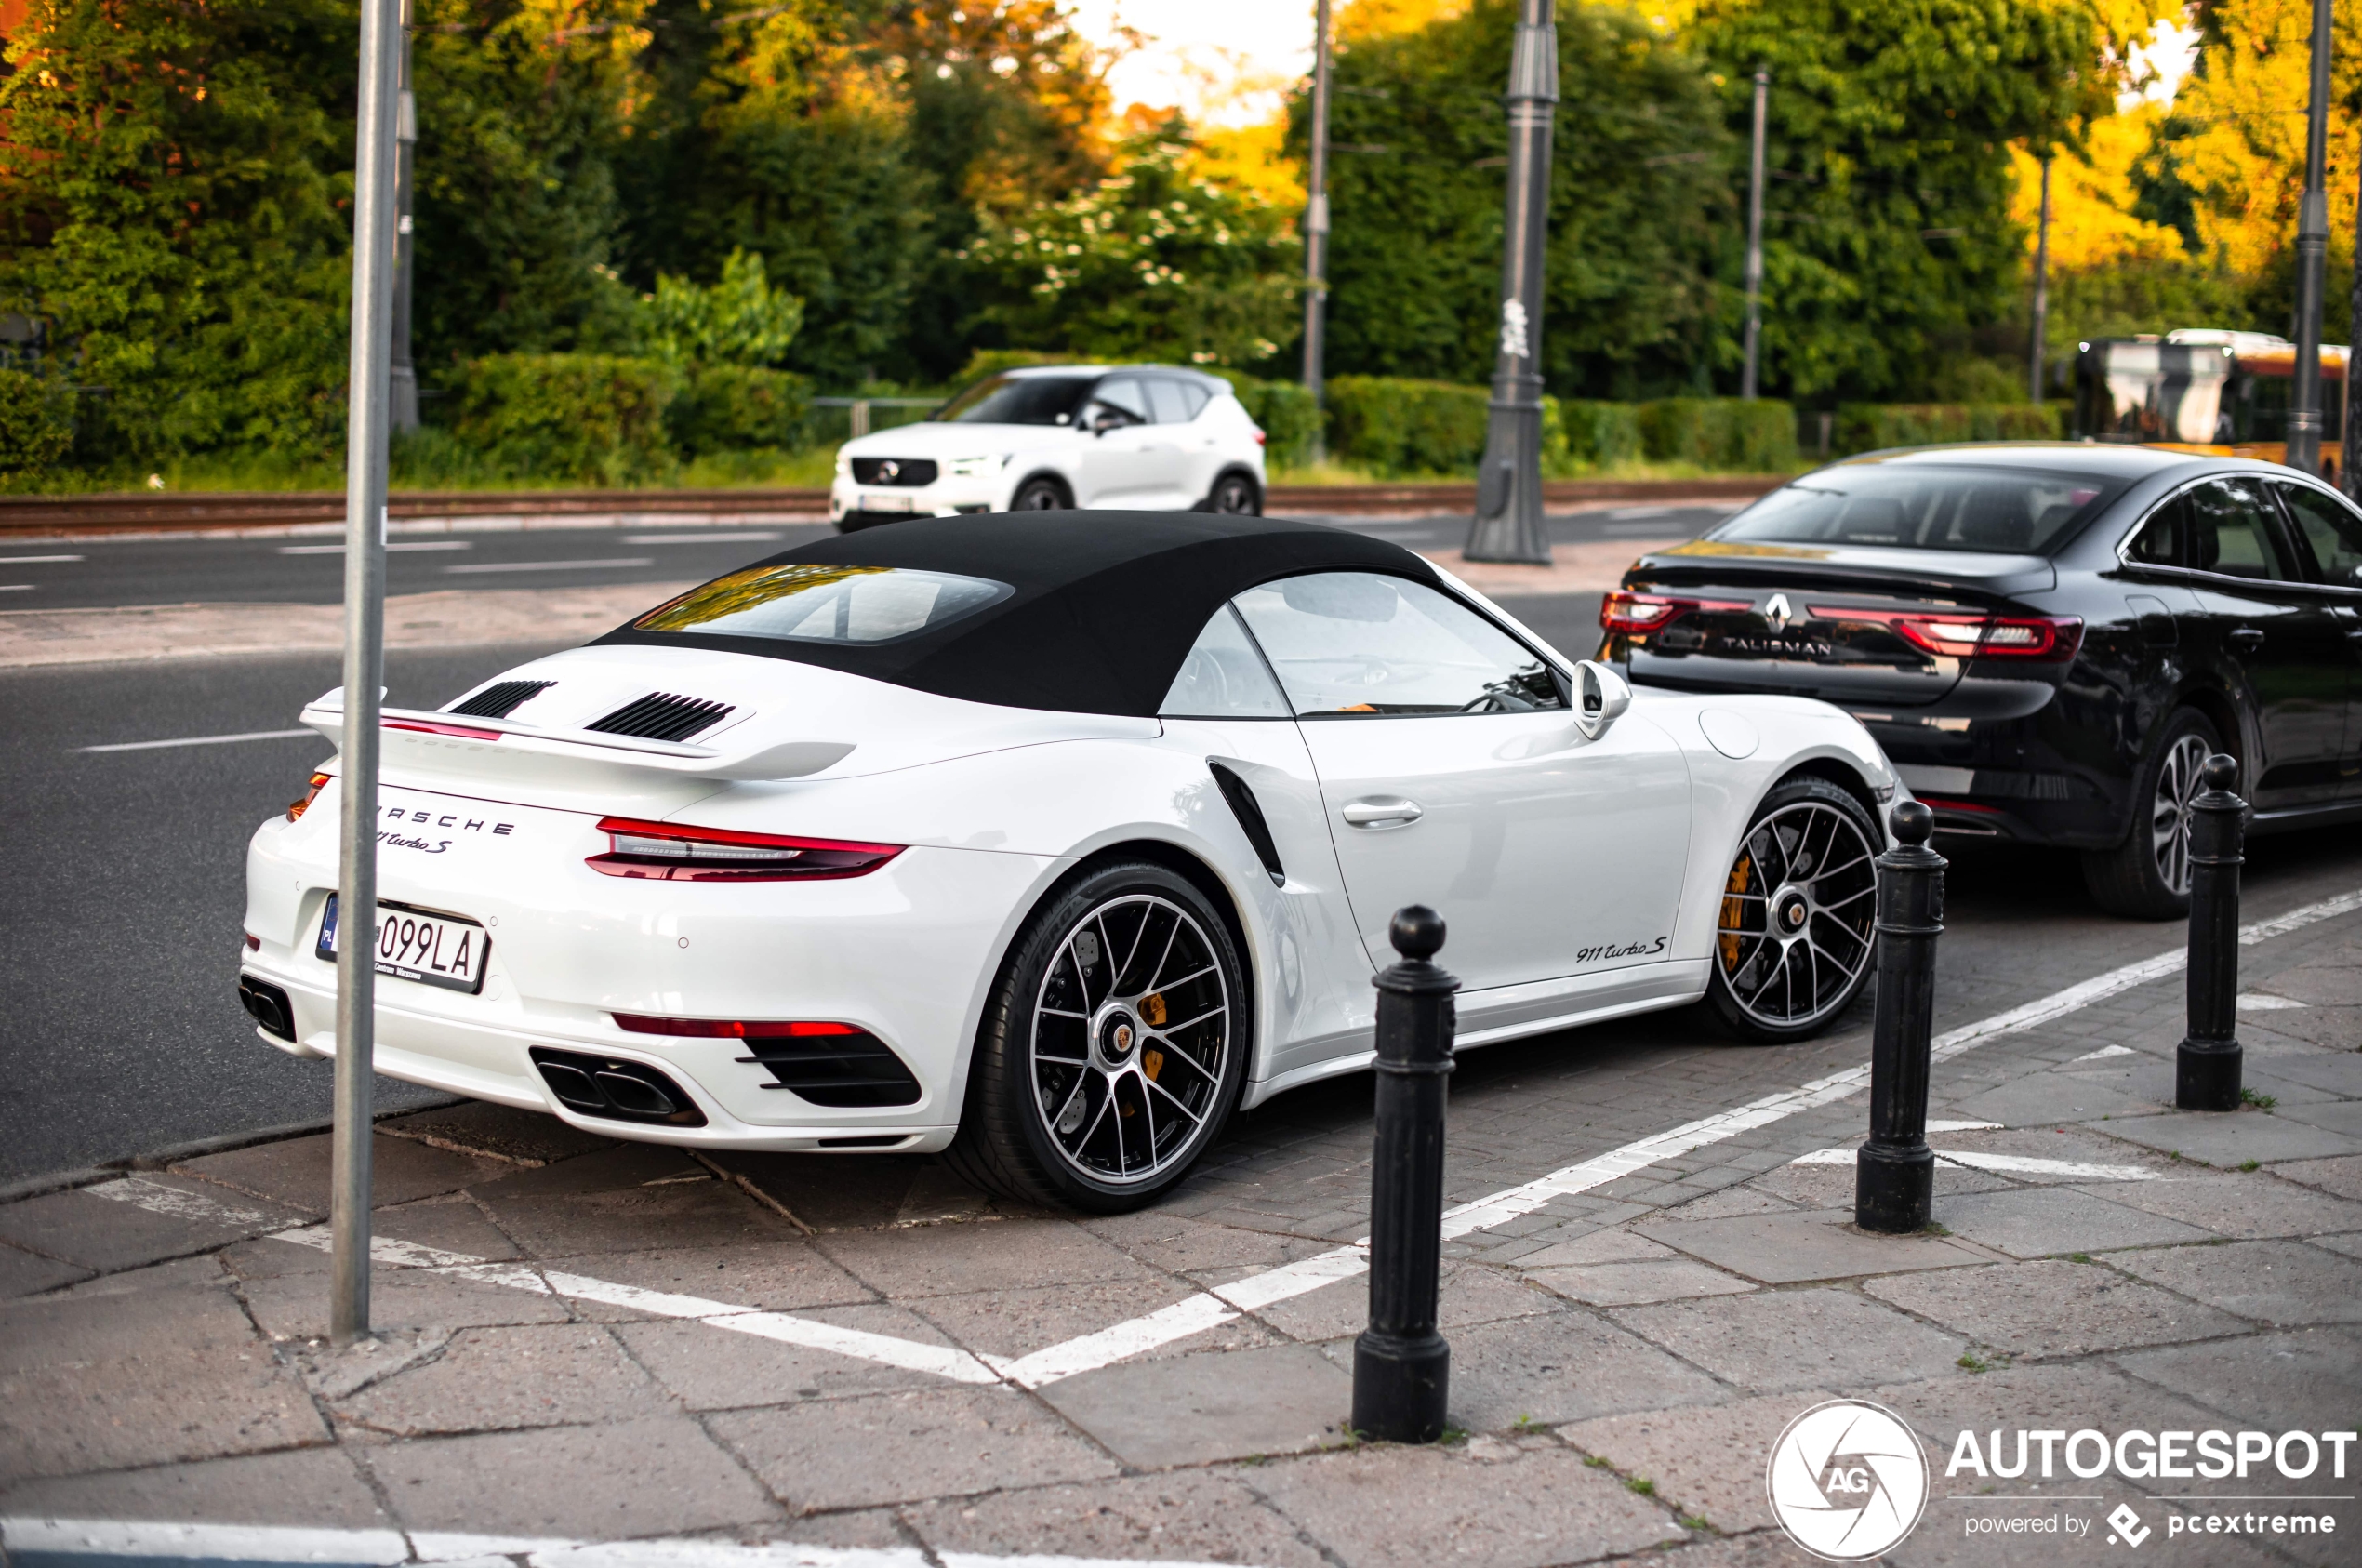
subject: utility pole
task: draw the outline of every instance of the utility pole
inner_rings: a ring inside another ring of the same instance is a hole
[[[2033,280],[2032,320],[2029,351],[2029,401],[2039,405],[2044,400],[2047,342],[2048,283],[2048,235],[2052,211],[2051,181],[2054,153],[2047,148],[2041,158],[2040,203]]]
[[[2331,0],[2314,0],[2311,96],[2307,129],[2305,182],[2298,223],[2295,324],[2296,358],[2287,425],[2285,460],[2289,465],[2316,476],[2320,471],[2322,423],[2320,353],[2328,235],[2328,211],[2326,193],[2327,116],[2330,89]]]
[[[2350,347],[2342,384],[2342,447],[2339,476],[2340,485],[2348,497],[2362,500],[2362,415],[2355,408],[2357,389],[2362,389],[2362,365],[2356,365],[2357,356]],[[2353,328],[2348,335],[2357,344],[2362,344],[2362,181],[2358,181],[2355,209],[2355,231],[2356,242],[2351,299]]]
[[[1762,241],[1767,166],[1769,68],[1759,66],[1753,79],[1752,131],[1747,238],[1745,267],[1745,315],[1741,398],[1751,401],[1758,397],[1763,263]]]
[[[1469,560],[1547,565],[1551,557],[1544,524],[1540,465],[1543,417],[1539,356],[1555,104],[1559,95],[1554,0],[1519,0],[1506,99],[1509,129],[1501,316],[1486,448],[1480,472],[1475,520],[1464,553]]]
[[[331,1338],[346,1346],[370,1334],[370,1225],[378,790],[383,659],[384,552],[388,449],[388,395],[395,245],[396,138],[401,43],[400,0],[362,0],[349,375],[348,473],[345,519],[344,626],[335,1073],[332,1143]]]
[[[1318,414],[1325,407],[1325,264],[1330,224],[1327,188],[1331,78],[1331,0],[1317,0],[1315,53],[1307,197],[1304,231],[1307,276],[1303,379]],[[1325,420],[1316,416],[1313,428],[1311,458],[1315,464],[1325,461]]]
[[[412,0],[402,0],[400,65],[396,125],[396,254],[390,360],[389,425],[391,431],[405,432],[418,429],[419,419],[417,380],[411,352],[411,306],[414,269],[413,220],[415,145],[418,137],[411,62]]]

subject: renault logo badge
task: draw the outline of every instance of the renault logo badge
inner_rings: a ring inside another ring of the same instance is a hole
[[[1774,633],[1783,633],[1791,617],[1790,604],[1784,593],[1775,593],[1767,603],[1762,612],[1767,622]]]

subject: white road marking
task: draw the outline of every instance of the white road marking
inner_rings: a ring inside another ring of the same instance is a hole
[[[929,1559],[917,1548],[836,1548],[791,1542],[748,1542],[697,1538],[649,1539],[608,1542],[368,1528],[343,1529],[27,1517],[0,1517],[0,1548],[10,1553],[284,1563],[314,1562],[356,1568],[521,1559],[531,1568],[927,1568]],[[941,1553],[943,1568],[1216,1568],[1213,1564],[1161,1560],[1123,1561],[1054,1555],[991,1556],[973,1553]]]
[[[2108,1165],[2026,1156],[1935,1149],[1937,1160],[1965,1167],[2007,1174],[2037,1175],[2096,1181],[2129,1181],[2156,1179],[2157,1173],[2143,1167]],[[1853,1165],[1858,1149],[1849,1146],[1811,1151],[1788,1163],[1792,1165]]]
[[[309,727],[260,732],[250,732],[146,741],[89,746],[74,749],[79,751],[90,753],[118,752],[287,738],[315,735]]]
[[[0,584],[0,592],[10,591],[32,591],[34,585],[29,584]]]
[[[2117,1056],[2137,1055],[2131,1048],[2120,1045],[2111,1044],[2072,1059],[2070,1064],[2112,1058]]]
[[[723,1303],[565,1274],[543,1274],[528,1265],[496,1263],[405,1242],[373,1241],[372,1258],[395,1267],[419,1267],[411,1257],[433,1257],[431,1267],[489,1282],[601,1301],[968,1382],[1011,1381],[1032,1389],[1108,1365],[1218,1325],[1233,1317],[1355,1277],[1368,1269],[1368,1238],[1217,1287],[1143,1316],[1013,1360],[977,1358],[965,1351]],[[1866,1063],[1688,1123],[1445,1212],[1441,1232],[1447,1240],[1472,1234],[1672,1158],[1849,1096],[1870,1083]],[[1947,1059],[1993,1040],[2039,1025],[2181,968],[2186,955],[2176,951],[2131,964],[1941,1036],[1932,1043],[1936,1060]],[[244,1226],[268,1225],[270,1217],[135,1176],[84,1189],[181,1217]],[[2241,929],[2242,944],[2252,944],[2362,907],[2362,892],[2336,897]],[[2136,1169],[2036,1161],[2013,1168],[2071,1175]],[[276,1237],[306,1246],[322,1247],[326,1228],[307,1226],[280,1230]],[[1804,1156],[1801,1164],[1854,1157],[1851,1149]],[[1937,1122],[1931,1130],[1971,1131],[1992,1123]],[[1948,1155],[1963,1163],[2022,1157]],[[2140,1176],[2090,1175],[2086,1179],[2149,1179]]]
[[[624,535],[620,542],[634,545],[656,545],[776,541],[785,538],[781,532],[763,530],[740,530],[723,532],[702,532]]]
[[[434,541],[392,541],[385,543],[382,548],[388,552],[463,551],[473,548],[471,540],[438,540]],[[287,546],[278,547],[277,552],[285,555],[325,555],[344,553],[346,545],[338,544]]]
[[[2264,992],[2248,992],[2236,997],[2235,1009],[2241,1012],[2287,1010],[2306,1008],[2308,1004],[2296,1000]]]
[[[557,570],[626,568],[653,565],[653,558],[638,557],[513,563],[474,563],[447,566],[442,569],[446,575],[471,575]]]
[[[85,560],[85,556],[78,554],[51,554],[6,557],[0,557],[0,565],[75,563]]]

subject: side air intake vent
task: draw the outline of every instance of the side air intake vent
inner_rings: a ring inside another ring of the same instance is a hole
[[[532,1047],[528,1053],[554,1097],[581,1115],[679,1126],[703,1126],[708,1120],[686,1093],[660,1070],[640,1063],[544,1047]]]
[[[888,1046],[868,1032],[840,1026],[823,1026],[840,1031],[787,1037],[751,1037],[745,1042],[753,1055],[736,1059],[766,1068],[776,1082],[761,1085],[766,1089],[787,1089],[813,1104],[842,1108],[901,1106],[917,1102],[922,1091],[910,1070]]]
[[[1259,860],[1275,885],[1284,885],[1285,874],[1269,826],[1252,790],[1239,775],[1221,764],[1209,762],[1210,770]]]
[[[591,731],[678,743],[721,722],[735,710],[729,705],[674,694],[654,693],[628,704],[584,727]]]
[[[557,683],[551,681],[514,680],[497,683],[445,711],[456,715],[489,718],[506,718],[518,707]]]

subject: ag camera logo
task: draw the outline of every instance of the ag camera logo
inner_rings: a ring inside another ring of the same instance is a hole
[[[1919,1441],[1898,1416],[1882,1407],[1861,1401],[1835,1400],[1811,1408],[1787,1425],[1772,1446],[1767,1468],[1767,1492],[1773,1515],[1794,1543],[1827,1561],[1852,1562],[1875,1557],[1903,1541],[1918,1523],[1930,1494],[1930,1470]]]

